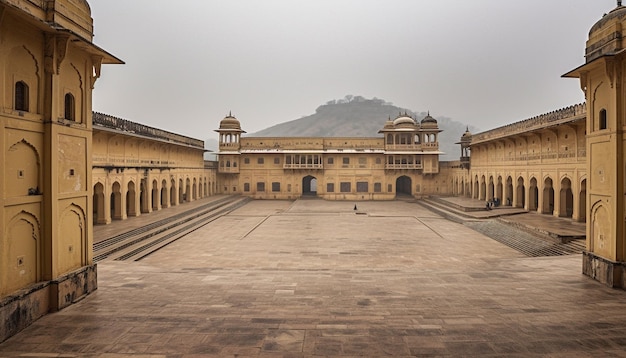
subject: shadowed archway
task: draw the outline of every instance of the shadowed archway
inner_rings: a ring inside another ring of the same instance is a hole
[[[407,195],[412,195],[412,179],[407,176],[400,176],[396,181],[396,196]]]
[[[308,195],[313,196],[317,195],[317,180],[314,176],[308,175],[302,179],[302,194],[304,195]]]

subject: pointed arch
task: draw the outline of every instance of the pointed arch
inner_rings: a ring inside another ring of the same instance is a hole
[[[39,194],[41,189],[41,164],[40,155],[35,147],[24,138],[10,146],[6,158],[4,179],[5,181],[5,187],[11,187],[11,191],[7,191],[7,197],[13,197]]]
[[[105,205],[104,185],[98,181],[94,186],[93,191],[93,216],[94,224],[106,224]]]
[[[561,180],[560,186],[559,199],[559,216],[562,217],[572,218],[573,214],[574,204],[574,199],[571,180],[565,175]]]
[[[3,287],[0,287],[0,295],[25,287],[30,284],[38,282],[41,278],[41,224],[35,214],[22,210],[9,220],[6,230],[3,234],[6,240],[0,241],[0,246],[2,254],[0,257],[0,275],[6,283]],[[2,260],[5,258],[16,258],[17,261],[9,260]],[[2,247],[3,241],[6,246]]]
[[[87,260],[85,213],[82,207],[74,203],[72,203],[63,210],[60,216],[59,224],[57,228],[58,232],[58,241],[56,242],[57,250],[55,250],[56,258],[58,261],[58,268],[61,273],[69,272],[86,264]]]

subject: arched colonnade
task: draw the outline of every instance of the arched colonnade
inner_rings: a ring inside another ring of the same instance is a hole
[[[149,176],[109,177],[97,180],[93,186],[93,212],[94,224],[107,224],[114,220],[123,220],[129,217],[137,216],[192,201],[215,194],[216,188],[216,181],[210,181],[208,177],[200,175],[194,176],[184,176],[164,175],[162,176]]]
[[[575,179],[570,175],[565,174],[558,177],[548,174],[542,176],[534,175],[508,175],[481,173],[473,172],[471,176],[471,183],[467,182],[463,179],[455,179],[455,194],[489,202],[496,201],[501,205],[522,208],[544,214],[568,218],[582,222],[586,221],[586,197],[587,183],[586,176],[582,176]]]

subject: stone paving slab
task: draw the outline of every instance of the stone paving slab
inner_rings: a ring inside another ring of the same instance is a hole
[[[531,259],[464,226],[446,220],[411,202],[359,202],[356,214],[353,203],[303,200],[299,201],[253,201],[139,262],[107,261],[99,264],[99,289],[80,302],[60,312],[43,317],[21,333],[0,344],[0,356],[83,357],[367,357],[451,356],[526,357],[530,356],[573,357],[626,356],[626,292],[607,288],[581,275],[580,255]]]

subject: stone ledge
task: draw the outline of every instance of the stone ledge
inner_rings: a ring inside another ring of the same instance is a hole
[[[617,262],[598,256],[593,253],[587,251],[583,251],[583,274],[610,287],[626,289],[626,283],[624,280],[626,277],[626,263],[622,262]]]
[[[0,320],[3,324],[0,327],[0,343],[19,332],[47,313],[49,311],[50,287],[50,282],[47,281],[34,284],[26,288],[20,290],[0,300]]]
[[[79,300],[97,289],[97,264],[85,266],[50,281],[38,282],[0,299],[0,342],[4,341],[27,327],[45,314],[62,309]]]
[[[97,289],[97,264],[85,266],[59,277],[54,280],[50,281],[51,311],[56,311],[64,308],[79,300]]]

